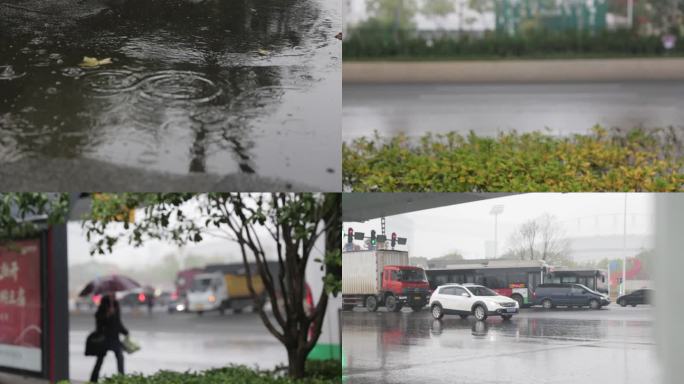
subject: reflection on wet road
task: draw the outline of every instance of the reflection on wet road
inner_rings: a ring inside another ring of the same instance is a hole
[[[94,8],[75,17],[61,15],[47,22],[43,2],[28,0],[17,7],[12,0],[0,3],[0,160],[5,168],[24,159],[45,158],[45,166],[50,168],[50,159],[89,159],[114,165],[178,175],[197,174],[217,175],[217,180],[229,174],[254,175],[324,190],[339,190],[341,77],[340,66],[341,43],[334,36],[340,31],[340,3],[324,0],[209,0],[200,3],[180,0],[108,1],[106,6],[95,1],[75,8]],[[112,63],[91,68],[78,66],[85,56],[112,59]],[[68,9],[74,0],[57,0],[53,9]]]
[[[478,322],[471,318],[463,320],[455,316],[447,316],[441,321],[433,320],[428,311],[392,313],[384,312],[370,313],[361,310],[343,313],[343,350],[346,360],[345,383],[415,383],[419,382],[442,383],[651,383],[658,382],[659,373],[653,337],[652,307],[622,308],[612,306],[599,311],[574,309],[549,312],[538,309],[525,309],[510,321],[503,321],[499,318],[491,317],[484,322]]]
[[[471,130],[481,135],[495,135],[499,132],[514,130],[519,132],[546,131],[555,134],[587,133],[595,124],[626,129],[642,126],[650,128],[684,127],[684,82],[633,82],[629,83],[555,84],[502,84],[442,85],[363,85],[345,84],[343,99],[343,140],[348,141],[361,136],[371,136],[376,129],[381,136],[391,136],[402,132],[410,136],[421,136],[429,132],[444,133],[452,131],[467,133]]]
[[[249,313],[221,316],[217,313],[208,313],[201,317],[194,314],[169,314],[162,312],[152,314],[123,312],[123,321],[130,331],[133,339],[141,345],[141,350],[132,355],[126,355],[126,369],[128,373],[137,372],[151,374],[163,369],[176,371],[201,370],[226,366],[230,364],[241,364],[253,367],[257,365],[261,368],[270,369],[287,361],[287,355],[284,348],[266,329],[258,315]],[[87,336],[94,328],[94,318],[91,314],[72,314],[70,318],[70,374],[72,379],[87,381],[94,363],[94,358],[84,356],[84,347]],[[103,374],[109,376],[116,372],[115,358],[110,352],[103,367]]]

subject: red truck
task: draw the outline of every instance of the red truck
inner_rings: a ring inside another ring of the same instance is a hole
[[[343,252],[342,261],[342,286],[343,310],[350,310],[357,306],[364,306],[370,311],[375,311],[381,306],[385,306],[389,311],[398,312],[405,306],[409,306],[415,311],[419,311],[427,305],[431,292],[425,271],[421,268],[408,265],[409,263],[408,252],[391,250],[367,250],[361,251]]]

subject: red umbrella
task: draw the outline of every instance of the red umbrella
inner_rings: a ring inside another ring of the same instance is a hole
[[[120,275],[109,275],[111,276],[99,277],[87,284],[84,289],[80,292],[79,296],[83,297],[85,296],[102,294],[111,293],[119,291],[126,291],[137,288],[140,288],[140,284],[134,280],[128,277]]]

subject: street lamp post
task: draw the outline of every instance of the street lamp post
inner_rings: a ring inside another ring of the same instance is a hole
[[[503,211],[504,206],[502,205],[494,205],[489,213],[494,216],[494,253],[493,258],[496,258],[498,254],[498,215],[502,213]]]
[[[623,296],[626,292],[626,275],[627,249],[626,245],[627,227],[627,222],[626,224],[627,216],[627,193],[624,194],[623,225],[623,256],[621,293]]]
[[[628,10],[627,8],[628,13],[627,17],[628,17],[629,28],[632,29],[633,29],[634,23],[634,0],[628,0]]]

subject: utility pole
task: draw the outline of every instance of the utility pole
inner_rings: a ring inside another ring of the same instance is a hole
[[[623,221],[623,260],[622,277],[621,294],[626,294],[626,266],[627,258],[626,254],[627,254],[626,242],[627,230],[627,222],[626,224],[627,216],[627,192],[624,195],[624,207],[623,212],[624,216]]]
[[[504,206],[502,205],[494,205],[489,213],[494,216],[495,220],[494,221],[494,253],[493,258],[497,258],[498,254],[498,215],[502,213],[503,211]]]
[[[628,15],[627,14],[629,26],[630,29],[633,29],[634,25],[634,0],[628,0],[628,7],[627,11]]]

